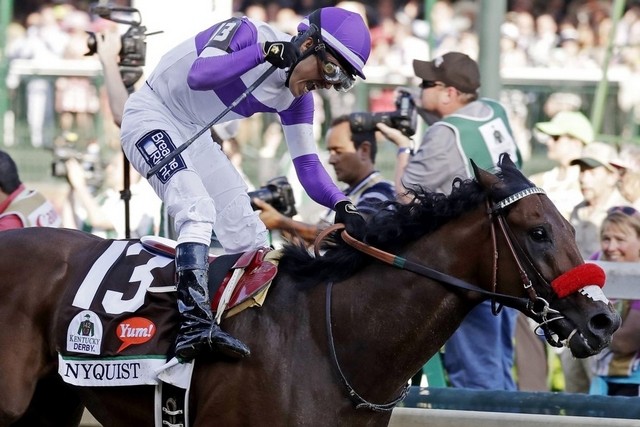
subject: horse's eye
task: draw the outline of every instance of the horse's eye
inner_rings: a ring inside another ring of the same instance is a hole
[[[539,227],[531,230],[529,234],[532,239],[537,242],[541,242],[548,241],[548,235],[546,231],[543,227]]]

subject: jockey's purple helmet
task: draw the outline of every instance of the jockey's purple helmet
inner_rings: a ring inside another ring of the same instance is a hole
[[[364,79],[363,68],[369,56],[371,48],[371,39],[369,30],[363,19],[359,14],[335,7],[327,7],[321,9],[320,21],[322,38],[326,44],[342,57],[337,59],[343,59],[350,64],[357,75]],[[308,14],[298,26],[297,30],[304,33],[309,27],[309,16]]]

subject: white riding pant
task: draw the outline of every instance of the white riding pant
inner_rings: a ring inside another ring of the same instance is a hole
[[[148,180],[163,202],[168,213],[174,217],[178,243],[192,242],[210,245],[212,229],[227,253],[235,253],[268,245],[268,231],[251,207],[246,183],[207,131],[181,153],[184,166],[164,183],[155,175]],[[151,167],[135,143],[154,130],[163,130],[177,148],[200,130],[197,126],[180,123],[158,100],[148,87],[144,86],[127,101],[121,132],[123,150],[133,166],[142,176],[146,176]]]

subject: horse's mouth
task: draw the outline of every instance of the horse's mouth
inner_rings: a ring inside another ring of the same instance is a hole
[[[584,333],[577,328],[569,319],[564,318],[556,321],[554,331],[558,336],[558,341],[565,347],[569,348],[573,356],[577,358],[584,358],[592,356],[598,353],[608,345],[610,344],[611,339],[611,335],[607,334],[600,335],[596,335],[589,333]]]
[[[610,343],[610,339],[606,340],[598,339],[588,339],[580,332],[575,328],[564,342],[565,346],[571,350],[573,356],[577,358],[585,358],[597,354]]]

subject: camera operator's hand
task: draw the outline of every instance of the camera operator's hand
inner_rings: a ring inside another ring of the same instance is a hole
[[[119,58],[119,54],[121,50],[121,38],[116,28],[104,31],[96,34],[96,52],[102,64],[115,61],[117,65]]]
[[[278,68],[282,69],[290,67],[297,61],[301,54],[300,50],[293,42],[279,41],[274,42],[265,42],[263,46],[263,52],[265,56],[265,60]]]
[[[348,234],[361,241],[364,237],[366,232],[366,224],[365,220],[358,211],[351,201],[345,200],[337,203],[334,209],[336,213],[334,222],[344,224]]]
[[[71,187],[76,190],[83,190],[87,188],[86,178],[84,170],[78,161],[74,158],[70,158],[65,161],[65,166],[67,174],[67,179]]]
[[[398,146],[399,149],[411,149],[413,145],[411,139],[403,134],[400,130],[391,127],[381,122],[376,124],[377,129],[383,134],[383,136],[394,144]]]
[[[287,219],[284,215],[277,211],[273,206],[266,202],[256,197],[252,198],[252,203],[262,211],[259,214],[260,219],[265,225],[269,230],[278,230],[284,228],[283,222]]]
[[[278,230],[283,231],[287,240],[296,241],[300,238],[309,243],[313,243],[319,231],[318,227],[312,224],[308,224],[288,217],[280,212],[268,203],[258,198],[253,197],[251,203],[261,210],[259,216],[269,231]]]

